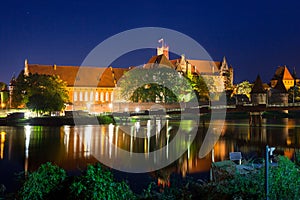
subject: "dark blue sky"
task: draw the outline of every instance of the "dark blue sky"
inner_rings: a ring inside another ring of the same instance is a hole
[[[80,65],[89,52],[102,41],[113,35],[126,30],[141,27],[162,27],[176,30],[185,34],[194,39],[205,48],[214,60],[221,60],[224,55],[235,70],[235,83],[245,80],[254,81],[258,72],[264,81],[269,82],[278,65],[287,65],[291,69],[295,66],[300,76],[300,3],[296,1],[271,1],[267,2],[253,1],[204,1],[194,0],[176,1],[160,0],[144,1],[140,0],[136,1],[50,1],[46,3],[42,1],[12,1],[1,2],[0,9],[0,81],[8,83],[13,73],[19,74],[24,65],[24,59],[28,57],[29,63],[67,65]],[[148,60],[150,55],[136,56],[137,61],[132,61],[132,64],[142,64]],[[117,67],[127,67],[128,63],[124,63],[124,66],[114,66]],[[172,44],[169,45],[172,50]]]

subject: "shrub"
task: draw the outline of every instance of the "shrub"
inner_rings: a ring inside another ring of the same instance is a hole
[[[81,176],[76,178],[70,187],[71,195],[72,199],[97,199],[116,200],[121,199],[119,200],[136,199],[133,193],[125,182],[115,182],[112,175],[110,171],[104,169],[100,164],[96,164],[95,166],[91,165],[88,166],[86,172]]]
[[[66,176],[66,172],[62,169],[55,165],[52,165],[49,161],[48,163],[41,165],[38,169],[38,170],[32,173],[29,173],[27,178],[24,183],[19,193],[21,199],[28,200],[26,199],[31,200],[46,199],[47,197],[51,192],[59,190],[61,186],[59,185],[65,180]]]
[[[233,178],[228,178],[220,182],[213,182],[209,184],[211,191],[212,198],[221,196],[225,197],[248,199],[265,199],[265,168],[263,167],[255,172],[253,172],[246,174],[242,174],[236,173]],[[269,178],[269,199],[300,199],[300,181],[299,177],[300,175],[298,167],[291,161],[287,157],[279,156],[278,159],[278,166],[274,167],[270,167]]]

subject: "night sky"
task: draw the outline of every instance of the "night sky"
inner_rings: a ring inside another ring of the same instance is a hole
[[[42,1],[13,1],[1,1],[0,8],[0,82],[8,83],[14,72],[17,76],[24,66],[24,59],[28,59],[29,63],[67,65],[80,65],[89,52],[101,42],[113,35],[126,30],[142,27],[160,27],[172,29],[183,33],[194,39],[205,48],[214,60],[221,60],[224,55],[234,68],[235,84],[244,80],[254,81],[257,74],[260,74],[264,82],[269,82],[278,65],[286,65],[291,69],[295,66],[300,77],[300,1],[271,1],[267,2],[253,1],[209,1],[191,0],[179,1],[157,0],[145,1],[141,0],[135,1],[50,1],[46,3]],[[137,54],[131,62],[117,63],[115,67],[126,67],[147,62],[150,56],[155,54],[155,50],[143,54]],[[157,40],[152,42],[158,46]],[[171,50],[173,44],[168,44]]]

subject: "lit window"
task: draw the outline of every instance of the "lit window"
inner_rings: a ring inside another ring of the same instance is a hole
[[[85,95],[85,101],[88,101],[88,92],[86,90]]]
[[[82,91],[80,91],[79,96],[79,100],[82,101],[83,101],[83,96]]]
[[[113,91],[111,94],[111,100],[112,102],[114,97],[113,96]]]
[[[106,92],[106,98],[105,96],[107,102],[108,100],[109,102],[109,94],[110,93]]]
[[[92,90],[90,93],[90,101],[93,101],[94,99],[94,95]]]
[[[74,91],[73,97],[74,101],[74,102],[78,100],[77,97],[78,93],[77,95],[77,91]]]
[[[103,102],[104,100],[104,93],[102,92],[101,91],[100,100],[101,101]]]
[[[99,93],[97,91],[95,94],[95,101],[99,101]]]

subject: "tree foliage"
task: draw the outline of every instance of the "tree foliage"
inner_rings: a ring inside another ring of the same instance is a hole
[[[60,184],[64,181],[67,176],[65,171],[57,166],[53,165],[49,162],[40,166],[37,171],[30,173],[29,174],[26,180],[19,193],[21,199],[28,200],[37,200],[46,199],[46,198],[49,194],[55,190],[59,190]]]
[[[252,89],[252,84],[249,83],[249,81],[244,81],[242,82],[238,84],[237,83],[236,90],[236,94],[245,94],[249,99],[250,97],[250,93]]]
[[[44,75],[36,74],[30,74],[26,77],[22,72],[16,80],[16,84],[13,91],[12,104],[13,107],[23,106],[26,105],[30,109],[34,111],[40,112],[61,111],[64,107],[65,103],[69,101],[68,93],[66,89],[66,84],[57,76]]]
[[[72,195],[72,199],[78,199],[99,200],[114,199],[119,200],[136,199],[134,194],[129,187],[125,182],[116,182],[113,177],[112,173],[109,171],[104,169],[100,164],[96,164],[95,166],[89,165],[84,175],[77,178],[72,184],[70,188]]]
[[[160,68],[152,69],[137,68],[129,71],[121,79],[118,84],[120,91],[121,96],[126,100],[134,102],[153,102],[158,101],[168,103],[178,102],[183,100],[188,101],[189,99],[188,95],[192,92],[192,89],[186,78],[178,74],[175,70],[164,67]]]
[[[300,100],[300,87],[298,86],[294,86],[296,87],[291,87],[288,91],[288,98],[289,102],[299,102]]]
[[[201,76],[195,76],[189,73],[187,76],[187,77],[189,80],[193,89],[196,93],[197,96],[200,101],[207,101],[209,98],[209,90],[208,86],[205,81],[203,77]]]

